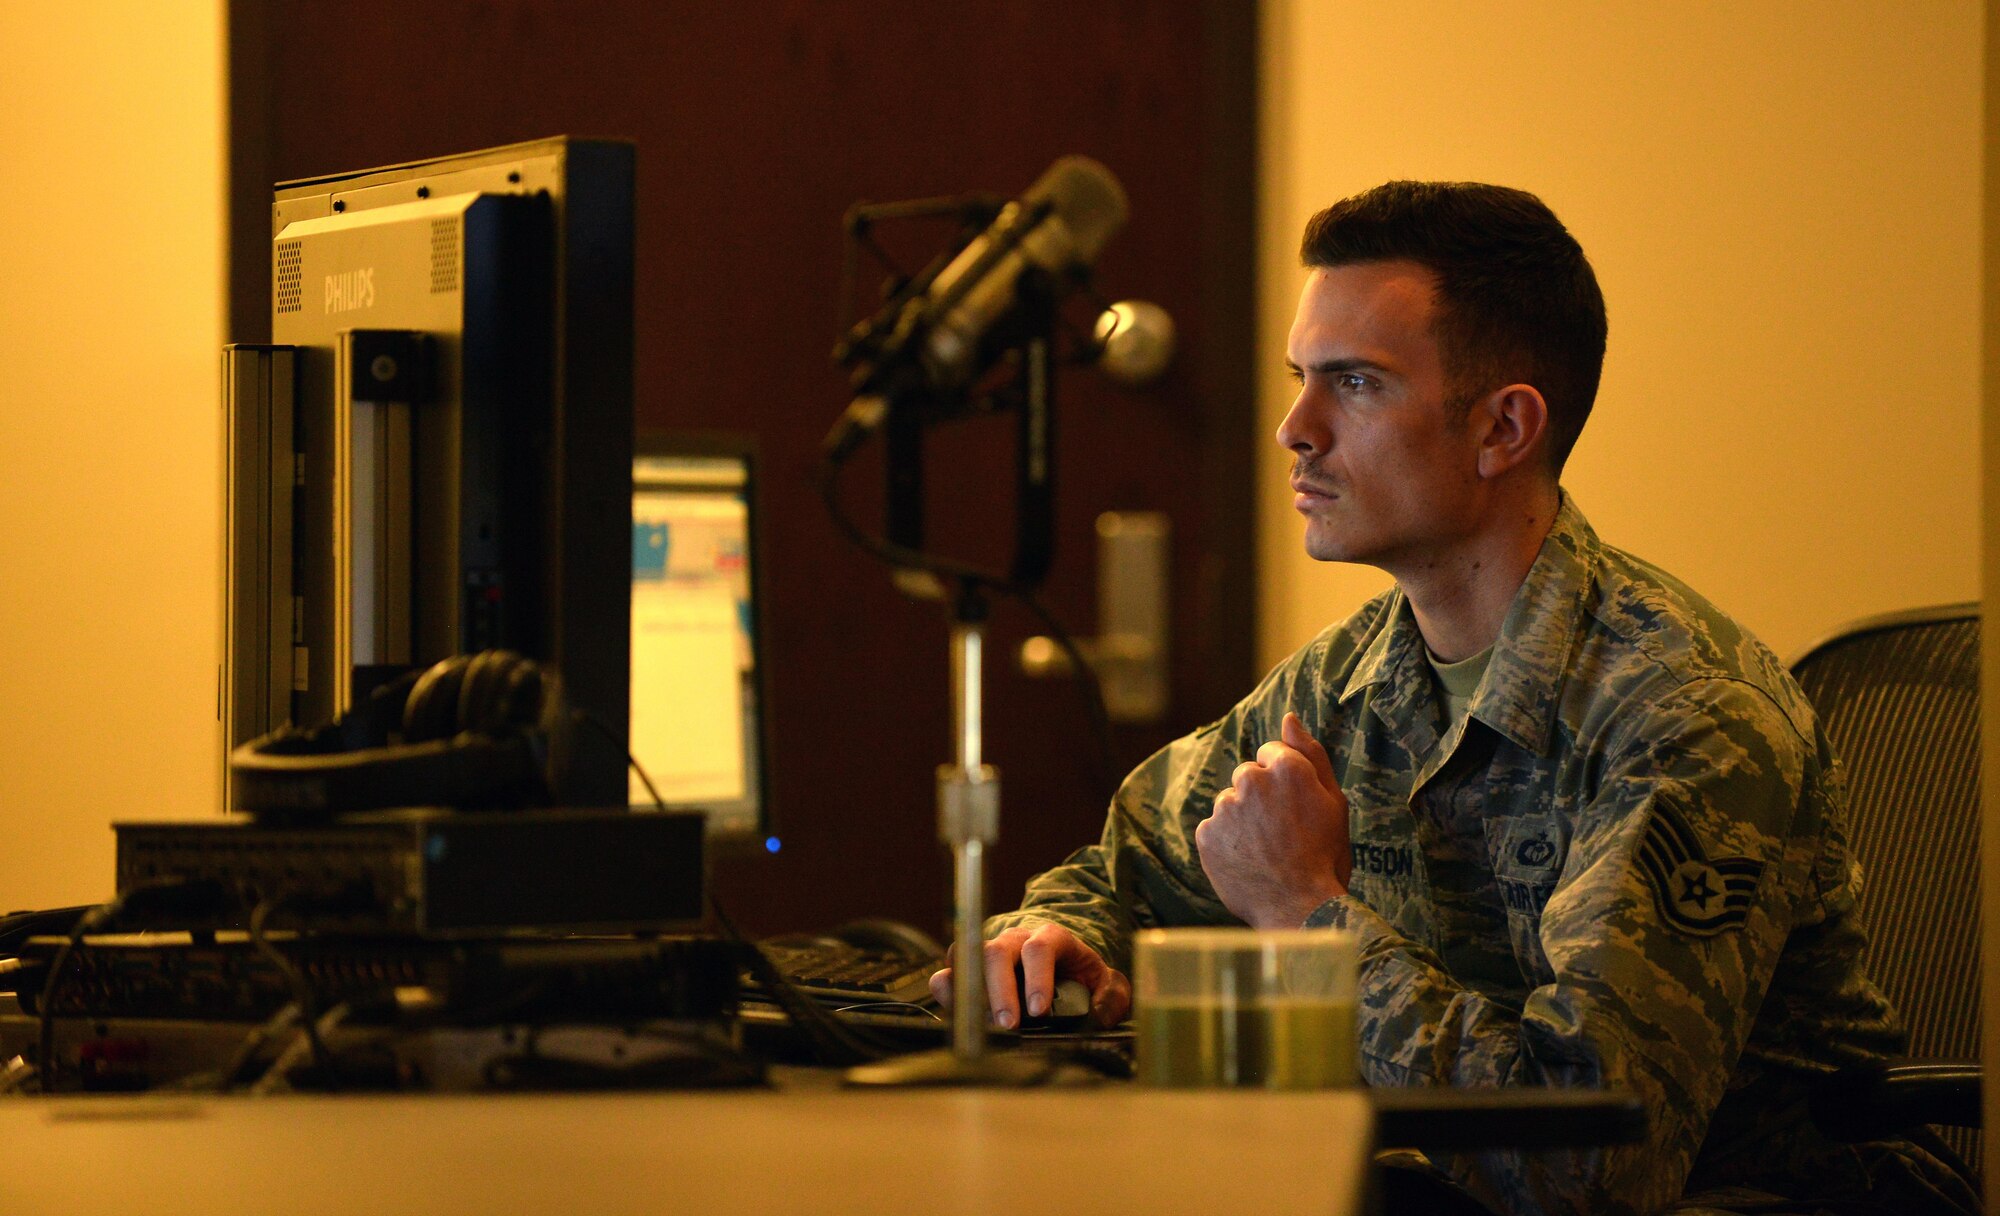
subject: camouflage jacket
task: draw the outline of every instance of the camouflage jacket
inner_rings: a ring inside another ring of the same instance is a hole
[[[1854,911],[1859,875],[1847,849],[1841,775],[1804,695],[1770,651],[1683,584],[1650,565],[1603,545],[1568,498],[1515,600],[1466,717],[1447,725],[1419,631],[1400,591],[1390,590],[1295,653],[1226,716],[1167,746],[1131,773],[1115,796],[1101,840],[1030,881],[1022,910],[992,919],[988,933],[1032,918],[1060,922],[1124,970],[1136,927],[1236,923],[1203,873],[1193,838],[1218,793],[1292,710],[1326,747],[1350,804],[1351,891],[1316,910],[1306,925],[1342,927],[1361,937],[1360,1066],[1369,1085],[1618,1087],[1641,1097],[1651,1124],[1644,1144],[1574,1152],[1430,1154],[1455,1183],[1498,1211],[1657,1211],[1693,1187],[1867,1191],[1870,1179],[1852,1151],[1821,1142],[1804,1123],[1801,1076],[1898,1048],[1895,1016],[1857,961],[1864,939]]]

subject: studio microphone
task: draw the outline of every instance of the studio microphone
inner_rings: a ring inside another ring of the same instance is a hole
[[[921,344],[921,359],[931,385],[946,388],[963,386],[983,370],[979,353],[982,338],[1011,310],[1021,275],[1032,266],[1049,273],[1059,287],[1068,286],[1078,272],[1090,266],[1112,236],[1123,226],[1128,210],[1126,196],[1115,176],[1098,162],[1081,156],[1058,159],[1019,199],[1007,204],[990,227],[943,269],[918,303],[934,314]],[[1009,249],[996,255],[1024,225],[1027,231]]]
[[[1128,208],[1124,190],[1114,175],[1097,161],[1079,155],[1060,158],[1019,198],[1006,204],[990,226],[960,251],[898,315],[893,329],[856,377],[859,393],[827,439],[827,448],[839,459],[882,422],[893,396],[922,388],[946,396],[967,387],[983,373],[996,352],[987,343],[1014,311],[1021,278],[1032,269],[1046,273],[1057,291],[1065,290],[1089,266],[1126,219]]]

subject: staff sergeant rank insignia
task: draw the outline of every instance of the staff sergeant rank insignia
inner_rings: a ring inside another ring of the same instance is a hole
[[[1684,819],[1671,806],[1656,804],[1638,853],[1639,864],[1652,886],[1661,915],[1670,925],[1697,936],[1712,936],[1743,925],[1766,862],[1743,856],[1709,859]]]

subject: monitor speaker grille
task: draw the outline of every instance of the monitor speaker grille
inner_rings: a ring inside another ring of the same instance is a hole
[[[302,308],[302,241],[294,240],[278,243],[276,251],[276,312],[281,313],[299,312]]]
[[[434,295],[457,291],[459,283],[459,234],[457,222],[453,219],[439,218],[431,222],[431,265],[430,290]]]

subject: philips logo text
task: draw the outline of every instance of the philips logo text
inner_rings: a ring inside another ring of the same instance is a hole
[[[375,303],[375,290],[373,282],[373,267],[325,276],[324,311],[329,314],[370,307]]]

